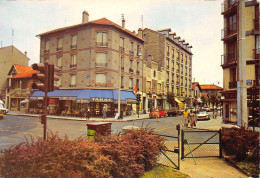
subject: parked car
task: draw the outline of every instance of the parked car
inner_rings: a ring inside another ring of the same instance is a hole
[[[4,114],[4,115],[9,112],[9,110],[5,108],[5,106],[2,100],[0,100],[0,113]]]
[[[197,113],[197,120],[210,120],[210,118],[209,113],[208,115],[206,111],[201,111],[201,113],[200,111],[198,115]]]
[[[155,118],[156,110],[157,109],[159,110],[159,117],[166,117],[166,113],[167,114],[162,108],[158,108],[154,108],[150,114],[149,112],[149,117],[151,118]]]
[[[179,112],[178,107],[172,107],[166,110],[167,116],[175,116],[179,114]]]

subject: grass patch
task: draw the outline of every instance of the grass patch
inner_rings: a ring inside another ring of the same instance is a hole
[[[163,178],[161,177],[166,178],[189,178],[189,176],[178,171],[173,169],[173,168],[161,165],[158,165],[151,170],[145,173],[141,178]]]

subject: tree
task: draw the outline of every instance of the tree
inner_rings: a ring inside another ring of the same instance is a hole
[[[208,102],[208,98],[207,95],[203,94],[201,97],[201,99],[204,107],[204,104]]]
[[[220,103],[220,99],[218,95],[216,94],[218,93],[212,93],[214,94],[209,94],[208,99],[209,103],[211,103],[213,107],[213,118],[215,115],[215,111],[214,107],[216,104],[216,106]]]
[[[175,102],[175,97],[173,93],[169,92],[167,94],[167,102],[172,106],[174,106]]]
[[[188,97],[186,97],[184,101],[187,105],[189,107],[191,103],[191,99]]]

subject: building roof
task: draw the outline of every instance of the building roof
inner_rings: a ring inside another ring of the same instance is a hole
[[[13,65],[17,72],[17,74],[19,74],[31,71],[33,69],[29,66],[27,66],[16,64]]]
[[[200,86],[202,90],[222,90],[223,88],[213,84],[201,84]]]
[[[196,89],[195,88],[197,85],[198,87],[201,92],[201,88],[199,82],[192,82],[192,89]]]
[[[18,74],[10,78],[13,78],[11,79],[18,78],[31,78],[33,73],[34,74],[38,73],[39,72],[35,70],[32,70],[30,71]]]
[[[113,22],[105,18],[100,18],[102,19],[99,19],[85,23],[83,23],[75,25],[59,28],[46,32],[36,35],[40,37],[41,37],[41,36],[52,33],[65,30],[76,27],[84,26],[85,25],[92,24],[109,25],[115,27],[119,29],[136,38],[142,41],[144,41],[140,38],[134,33],[128,30]]]

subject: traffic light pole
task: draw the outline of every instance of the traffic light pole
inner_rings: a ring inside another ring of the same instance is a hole
[[[44,131],[43,132],[44,140],[46,140],[47,130],[47,103],[48,97],[47,96],[47,92],[45,92],[44,101],[44,115],[43,113],[44,116],[42,118],[43,125],[43,129]]]

